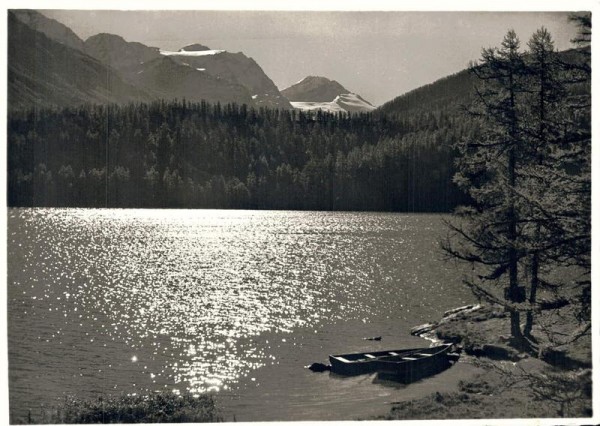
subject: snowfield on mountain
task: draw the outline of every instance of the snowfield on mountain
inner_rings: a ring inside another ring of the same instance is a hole
[[[166,56],[206,56],[219,54],[225,52],[225,50],[213,50],[191,51],[182,50],[178,51],[170,51],[160,50],[160,54]]]
[[[363,99],[359,95],[352,93],[338,95],[332,102],[290,102],[294,108],[306,111],[316,111],[320,110],[324,112],[336,113],[340,112],[345,113],[364,112],[368,112],[376,109],[373,105]]]

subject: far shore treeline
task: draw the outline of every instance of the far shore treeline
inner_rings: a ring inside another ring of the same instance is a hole
[[[383,114],[339,115],[324,113],[311,114],[295,111],[262,109],[258,111],[236,104],[218,105],[180,101],[144,104],[85,106],[56,110],[49,109],[12,112],[9,118],[9,206],[18,206],[285,209],[410,211],[448,212],[465,198],[452,183],[453,167],[452,144],[475,128],[442,107],[425,113],[404,113],[402,119],[389,119]]]

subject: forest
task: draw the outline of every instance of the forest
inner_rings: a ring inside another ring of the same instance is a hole
[[[63,206],[96,207],[285,209],[407,211],[447,212],[465,198],[452,182],[453,168],[453,143],[476,129],[465,120],[441,109],[427,113],[406,114],[400,119],[387,119],[385,115],[343,115],[262,109],[257,111],[244,105],[193,103],[183,101],[125,105],[87,105],[59,110],[32,110],[12,113],[9,119],[9,206]]]

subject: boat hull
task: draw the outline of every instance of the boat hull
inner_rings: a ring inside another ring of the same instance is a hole
[[[343,375],[355,375],[372,373],[376,371],[374,361],[379,358],[388,356],[403,355],[419,350],[419,348],[412,349],[403,349],[384,351],[345,354],[337,355],[330,355],[329,358],[331,366],[331,371],[336,374]]]
[[[414,359],[405,359],[401,358],[393,359],[386,359],[384,358],[374,361],[374,369],[377,371],[379,379],[399,381],[405,383],[410,383],[438,373],[448,368],[451,364],[448,354],[452,345],[444,345],[434,352],[422,353],[416,353],[409,357]]]
[[[329,358],[332,372],[340,375],[352,375],[367,374],[381,371],[381,369],[385,369],[386,373],[393,375],[404,375],[405,373],[401,371],[396,374],[397,367],[388,364],[401,361],[405,359],[409,360],[414,359],[412,362],[418,362],[414,367],[429,370],[436,366],[442,359],[442,355],[437,353],[442,351],[444,358],[450,346],[449,344],[436,347],[430,348],[423,348],[403,349],[374,352],[355,353],[339,355],[330,355]],[[422,358],[431,359],[427,361],[421,361]],[[408,368],[408,366],[401,366],[400,369]],[[435,357],[436,361],[432,361]]]

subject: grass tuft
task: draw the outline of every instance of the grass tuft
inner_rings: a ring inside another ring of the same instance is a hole
[[[190,394],[178,395],[171,393],[154,393],[146,395],[142,395],[107,397],[101,397],[95,400],[85,400],[73,397],[67,397],[64,404],[49,416],[49,423],[148,423],[219,422],[223,420],[219,413],[212,396],[208,395],[194,396]]]

